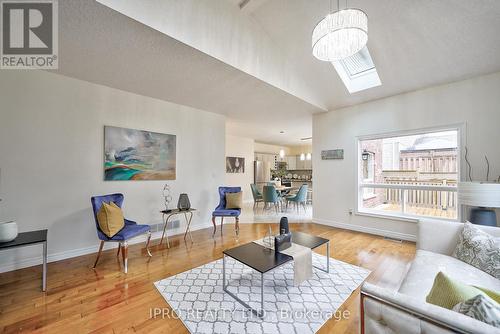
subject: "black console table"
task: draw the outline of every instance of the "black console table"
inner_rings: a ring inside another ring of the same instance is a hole
[[[43,229],[45,230],[41,230],[26,232],[19,233],[17,237],[13,241],[2,243],[0,243],[0,251],[3,250],[20,247],[36,245],[42,243],[43,245],[43,262],[42,285],[42,291],[46,292],[47,276],[47,229]]]

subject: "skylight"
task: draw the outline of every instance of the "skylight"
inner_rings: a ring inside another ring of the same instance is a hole
[[[367,47],[365,47],[360,51],[352,56],[332,63],[343,82],[350,93],[354,93],[357,92],[381,85],[381,82],[374,64]]]

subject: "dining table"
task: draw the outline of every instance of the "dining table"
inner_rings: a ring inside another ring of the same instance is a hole
[[[281,185],[279,186],[275,186],[277,190],[281,191],[284,190],[289,190],[293,188],[290,186],[285,186]]]
[[[276,190],[282,194],[290,191],[294,188],[290,186],[275,186]]]
[[[281,186],[275,186],[276,190],[278,193],[280,197],[280,211],[283,212],[284,212],[284,205],[285,197],[290,194],[290,191],[294,189],[294,188],[295,187],[279,185]]]

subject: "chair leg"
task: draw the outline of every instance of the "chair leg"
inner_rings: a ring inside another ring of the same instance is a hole
[[[278,207],[279,205],[277,201],[274,205],[275,207],[275,211],[277,215],[278,213]]]
[[[122,244],[122,255],[124,267],[124,273],[127,273],[128,271],[128,245],[126,241],[125,240]]]
[[[93,268],[95,269],[100,257],[104,244],[104,241],[101,241],[99,248],[98,254],[95,262]]]
[[[150,258],[151,256],[152,258],[152,255],[150,251],[149,246],[151,238],[151,233],[149,230],[148,234],[146,246],[146,250]]]
[[[237,237],[239,234],[239,217],[235,217],[235,230]]]
[[[118,248],[116,256],[118,257],[120,253],[121,247],[120,242],[118,245]]]
[[[304,210],[304,212],[307,213],[306,204],[307,203],[303,202],[302,203]]]
[[[215,219],[216,219],[214,215],[212,218],[213,228],[214,228],[213,232],[213,236],[215,235],[216,231],[216,223]]]
[[[221,237],[223,234],[223,225],[224,217],[221,217]]]

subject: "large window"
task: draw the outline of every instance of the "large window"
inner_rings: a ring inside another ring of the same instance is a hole
[[[363,137],[358,140],[359,155],[358,160],[358,212],[363,213],[414,218],[423,216],[450,219],[457,219],[458,215],[457,204],[457,183],[459,172],[460,155],[459,150],[459,128],[434,131],[421,131],[399,135],[385,135]]]

